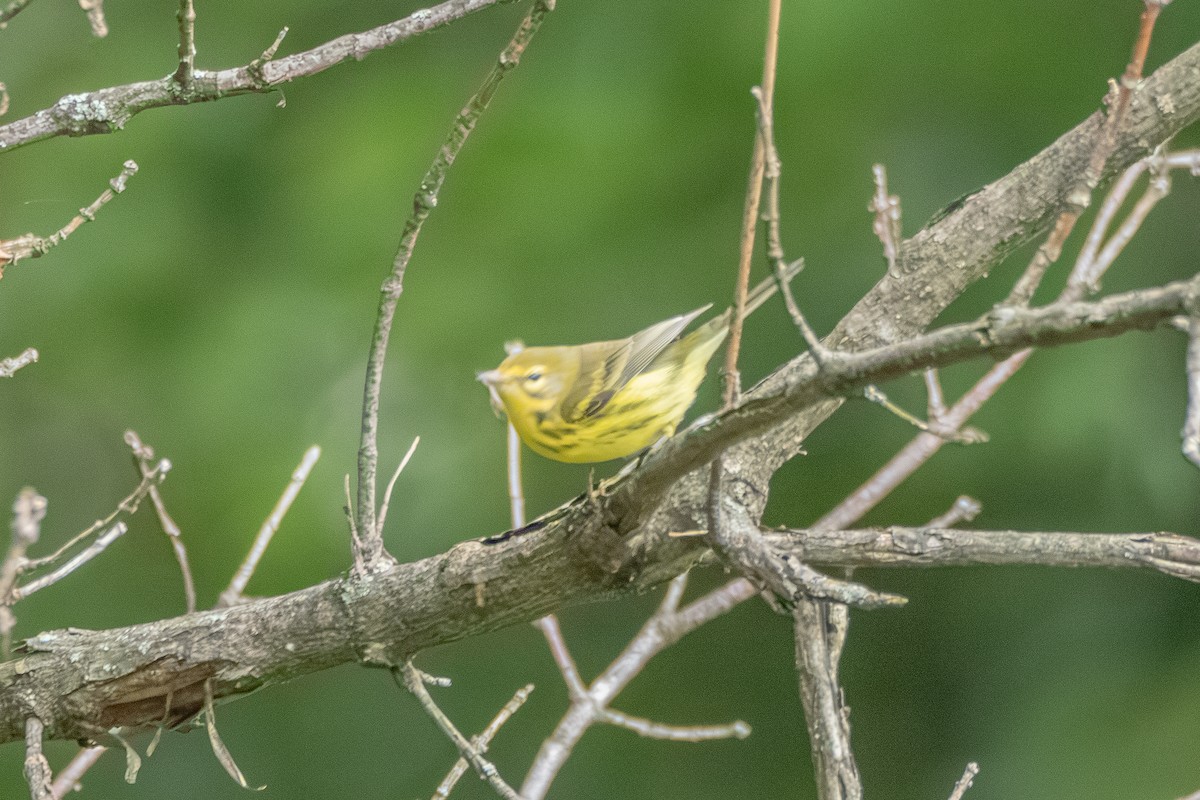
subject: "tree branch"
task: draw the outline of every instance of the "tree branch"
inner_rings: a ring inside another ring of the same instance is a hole
[[[19,659],[0,665],[0,742],[23,740],[25,721],[32,713],[45,723],[47,738],[86,739],[97,729],[179,722],[202,709],[206,682],[216,698],[230,698],[301,675],[357,660],[393,664],[422,649],[533,619],[576,602],[625,596],[662,583],[705,558],[707,552],[695,539],[667,539],[665,531],[695,529],[705,517],[706,475],[679,477],[709,449],[755,436],[727,453],[732,489],[765,504],[765,479],[839,403],[826,393],[938,360],[902,347],[866,355],[885,360],[849,362],[868,369],[843,374],[840,385],[819,385],[807,358],[792,362],[747,395],[749,402],[714,424],[673,440],[633,475],[654,477],[643,485],[658,491],[640,496],[619,485],[614,495],[573,504],[497,546],[466,541],[444,554],[354,580],[331,581],[292,594],[110,631],[54,630],[29,639]],[[1007,177],[977,193],[902,245],[897,265],[838,326],[831,342],[848,351],[901,339],[926,326],[941,309],[1013,247],[1046,228],[1086,154],[1099,122],[1094,117]],[[1106,335],[1159,320],[1169,306],[1187,306],[1189,282],[1161,288],[1133,303],[1127,295],[1092,303],[1017,312],[984,326],[966,326],[959,356],[992,352],[1037,338],[1045,344]],[[1191,77],[1200,66],[1200,44],[1157,71],[1133,96],[1128,125],[1106,167],[1117,170],[1194,119],[1200,109],[1200,84]],[[1119,319],[1105,320],[1088,315],[1122,302],[1132,302]],[[1112,566],[1163,566],[1113,558]],[[487,583],[486,604],[477,604],[476,585]],[[754,594],[748,583],[733,582],[741,598]],[[923,341],[945,345],[944,332]],[[802,557],[813,563],[826,563],[811,552]],[[966,342],[983,331],[991,338]],[[1182,539],[1185,552],[1196,544]]]
[[[406,17],[363,32],[343,35],[308,50],[276,59],[257,59],[244,66],[216,71],[195,69],[186,87],[177,82],[175,73],[162,79],[128,84],[62,97],[51,107],[0,127],[0,148],[10,150],[55,136],[82,136],[115,132],[123,128],[133,116],[147,109],[217,100],[227,96],[268,92],[281,84],[316,74],[346,61],[360,61],[372,51],[382,49],[443,26],[490,6],[515,0],[447,0],[435,6],[416,11]]]

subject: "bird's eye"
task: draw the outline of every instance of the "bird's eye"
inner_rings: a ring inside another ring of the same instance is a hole
[[[543,379],[543,374],[540,369],[535,368],[526,374],[525,379],[530,382],[537,382]]]

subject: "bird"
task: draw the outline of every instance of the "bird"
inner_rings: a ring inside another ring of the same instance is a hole
[[[728,309],[684,336],[686,326],[710,308],[711,304],[651,325],[627,338],[567,346],[508,346],[508,356],[494,369],[479,373],[476,378],[487,387],[494,410],[505,415],[523,442],[533,451],[552,460],[571,463],[595,463],[631,456],[674,434],[706,376],[708,363],[727,335],[733,309]],[[756,309],[778,289],[775,279],[761,282],[747,297],[746,314]],[[799,261],[785,271],[784,280],[790,279],[800,267]]]

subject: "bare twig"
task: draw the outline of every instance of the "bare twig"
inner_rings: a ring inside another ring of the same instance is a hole
[[[516,430],[509,422],[507,428],[506,446],[507,450],[507,480],[510,509],[511,523],[514,530],[522,527],[525,523],[525,503],[523,495],[521,476],[521,442]]]
[[[24,367],[37,361],[39,357],[38,351],[34,348],[28,348],[17,356],[0,359],[0,378],[12,377],[15,372]]]
[[[213,753],[231,778],[243,788],[249,789],[264,790],[266,786],[251,787],[226,746],[220,736],[216,725],[214,700],[210,681],[205,681],[204,707],[205,727]]]
[[[0,29],[6,28],[7,23],[31,3],[33,0],[12,0],[2,9],[0,9]]]
[[[528,684],[516,692],[481,733],[472,738],[471,742],[481,753],[486,752],[491,741],[503,725],[526,701],[534,688],[534,684]],[[461,756],[433,794],[432,800],[446,799],[457,783],[465,773],[470,764]]]
[[[766,195],[766,205],[762,217],[766,230],[767,257],[789,314],[801,334],[819,367],[830,357],[808,322],[795,299],[786,276],[790,270],[782,244],[780,204],[780,185],[782,166],[774,140],[774,131],[770,105],[760,87],[753,87],[751,91],[757,102],[757,124],[765,153],[764,188]]]
[[[727,724],[698,726],[681,726],[669,725],[609,709],[604,709],[599,713],[602,721],[615,726],[624,728],[645,738],[678,742],[695,743],[727,739],[746,739],[752,732],[749,724],[739,719]]]
[[[77,790],[80,781],[87,772],[109,748],[100,744],[88,747],[83,747],[79,751],[66,766],[58,772],[51,787],[54,798],[65,798],[69,792]]]
[[[1188,392],[1187,407],[1182,435],[1182,452],[1191,462],[1200,468],[1200,316],[1194,316],[1187,320],[1186,327],[1189,339],[1186,358],[1186,369]]]
[[[1131,57],[1119,82],[1115,83],[1110,98],[1109,114],[1092,151],[1088,165],[1067,197],[1068,208],[1059,215],[1051,234],[1038,250],[1003,305],[1027,305],[1033,297],[1049,266],[1057,261],[1063,246],[1081,215],[1091,202],[1091,195],[1100,181],[1106,164],[1116,145],[1117,135],[1125,120],[1134,92],[1141,80],[1154,25],[1164,3],[1159,0],[1148,0],[1141,16],[1139,29]]]
[[[218,71],[196,70],[188,91],[182,92],[173,74],[161,79],[110,87],[86,93],[65,95],[50,108],[0,127],[0,147],[10,150],[51,137],[64,135],[79,136],[111,133],[122,129],[134,115],[147,109],[210,101],[233,95],[270,92],[282,84],[319,73],[344,62],[362,60],[368,54],[444,26],[486,8],[515,0],[445,0],[438,5],[415,11],[408,16],[363,32],[347,34],[325,42],[309,50],[274,59],[256,59],[247,65]]]
[[[1076,286],[1082,284],[1091,292],[1099,291],[1099,280],[1133,237],[1155,205],[1170,192],[1170,176],[1163,160],[1152,157],[1146,160],[1152,163],[1158,160],[1158,165],[1153,167],[1149,185],[1120,226],[1108,239],[1101,251],[1086,263],[1077,265],[1072,274],[1072,283],[1068,283],[1068,294],[1077,291]]]
[[[958,444],[974,444],[988,441],[986,434],[974,428],[961,428],[945,425],[936,417],[931,416],[930,421],[922,420],[891,401],[884,392],[874,385],[868,385],[863,391],[863,397],[870,402],[880,405],[894,415],[920,430]],[[933,406],[935,402],[931,393],[929,406]],[[926,375],[930,374],[933,370],[926,370]],[[945,412],[944,405],[940,411]]]
[[[976,518],[983,508],[976,499],[961,494],[947,511],[931,519],[924,527],[929,528],[950,528],[955,526],[960,522],[969,522]]]
[[[151,486],[161,482],[171,467],[170,462],[165,459],[158,462],[150,472],[143,474],[142,479],[134,490],[122,500],[112,512],[102,519],[98,520],[49,555],[33,559],[27,559],[23,566],[23,572],[43,568],[58,561],[78,544],[112,524],[120,514],[131,515],[136,512],[141,502],[148,494]]]
[[[882,164],[876,164],[872,167],[875,189],[875,193],[868,207],[874,214],[873,229],[882,244],[889,273],[894,272],[898,256],[901,239],[901,214],[899,197],[888,193],[886,169]]]
[[[796,667],[799,680],[799,690],[809,734],[818,798],[822,800],[862,800],[862,786],[850,743],[849,709],[845,705],[842,691],[837,679],[838,663],[848,624],[848,616],[844,612],[834,613],[835,604],[803,597],[798,599],[793,609]]]
[[[29,787],[32,800],[54,800],[51,785],[53,776],[48,762],[43,752],[43,744],[44,724],[35,716],[29,716],[25,722],[25,731],[26,753],[24,763],[24,774]]]
[[[195,586],[181,530],[167,510],[157,483],[152,482],[149,491],[150,498],[161,527],[168,538],[180,569],[185,595],[185,606],[189,613],[196,610],[196,595]],[[143,480],[155,469],[153,449],[144,443],[134,430],[126,430],[125,441],[131,449]]]
[[[1085,532],[1051,532],[891,526],[848,530],[820,529],[766,531],[764,538],[769,546],[811,563],[845,567],[937,567],[987,564],[1151,569],[1176,578],[1200,583],[1200,540],[1164,532],[1112,534]]]
[[[182,90],[188,89],[194,76],[196,52],[195,33],[196,14],[193,0],[180,0],[180,5],[177,15],[180,37],[178,53],[179,61],[177,69],[174,75],[174,80]]]
[[[299,493],[320,456],[321,450],[319,446],[313,444],[305,453],[285,489],[261,527],[249,551],[225,590],[220,595],[218,606],[228,606],[241,601],[246,587],[274,535],[278,530],[284,517]]]
[[[731,407],[738,401],[740,394],[740,375],[737,367],[754,244],[765,165],[765,148],[761,137],[756,135],[753,144],[751,164],[742,219],[738,269],[735,285],[733,312],[731,317],[724,364],[724,407]],[[762,101],[769,112],[773,104],[782,0],[769,0],[768,16],[761,89]]]
[[[595,723],[605,723],[627,728],[641,735],[683,742],[707,741],[716,738],[746,738],[750,727],[739,719],[727,725],[672,727],[615,711],[607,707],[657,654],[703,624],[725,613],[741,602],[757,594],[757,590],[744,580],[729,588],[714,591],[683,609],[678,608],[686,582],[686,573],[671,581],[659,607],[617,657],[589,686],[585,686],[567,650],[552,650],[567,683],[571,705],[552,733],[543,743],[521,787],[522,796],[529,800],[540,800],[545,797],[553,781],[586,731]]]
[[[128,532],[128,526],[121,520],[102,533],[87,547],[56,569],[38,578],[32,580],[13,590],[12,595],[14,601],[18,601],[54,584],[67,577],[79,568],[102,553],[110,544]]]
[[[104,15],[103,0],[79,0],[80,7],[86,14],[93,35],[98,38],[103,38],[107,36],[108,30]]]
[[[17,601],[14,595],[16,581],[22,573],[26,560],[25,554],[29,548],[39,540],[41,524],[47,509],[47,499],[28,486],[19,492],[13,506],[12,538],[3,562],[0,566],[0,636],[2,640],[3,656],[6,660],[11,654],[11,634],[16,621],[10,606]]]
[[[106,190],[90,205],[81,209],[77,215],[55,233],[47,237],[41,237],[30,232],[9,240],[0,241],[0,276],[5,267],[27,257],[40,257],[54,247],[62,242],[81,225],[94,219],[96,213],[116,195],[124,191],[127,181],[139,170],[136,162],[130,160],[125,162],[119,175],[109,182],[110,188]]]
[[[519,63],[522,54],[554,5],[554,0],[535,0],[534,4],[480,88],[459,113],[447,139],[427,171],[414,198],[413,213],[406,222],[391,272],[382,285],[375,329],[371,343],[365,380],[362,416],[362,433],[358,459],[358,491],[356,517],[359,536],[356,542],[355,567],[357,571],[374,571],[394,564],[395,560],[384,549],[376,524],[376,476],[378,456],[377,438],[379,405],[387,346],[396,309],[402,291],[405,272],[424,223],[435,206],[447,173],[505,75]]]
[[[483,756],[482,750],[460,733],[453,723],[437,705],[425,687],[424,673],[408,661],[398,670],[402,676],[404,685],[418,700],[437,725],[457,747],[462,757],[468,761],[482,779],[488,781],[495,791],[507,800],[522,800],[522,796],[503,780],[495,766]]]
[[[420,441],[420,437],[416,436],[395,470],[386,488],[377,523],[380,537],[382,535],[391,499],[396,482],[412,457]]]
[[[962,800],[965,793],[971,786],[979,771],[978,763],[970,762],[966,767],[963,774],[956,783],[948,800]]]

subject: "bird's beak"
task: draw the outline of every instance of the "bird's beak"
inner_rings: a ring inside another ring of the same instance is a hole
[[[504,413],[504,407],[497,391],[497,387],[503,380],[502,374],[497,370],[489,370],[477,374],[476,379],[480,382],[484,384],[488,391],[491,405],[498,418]]]

